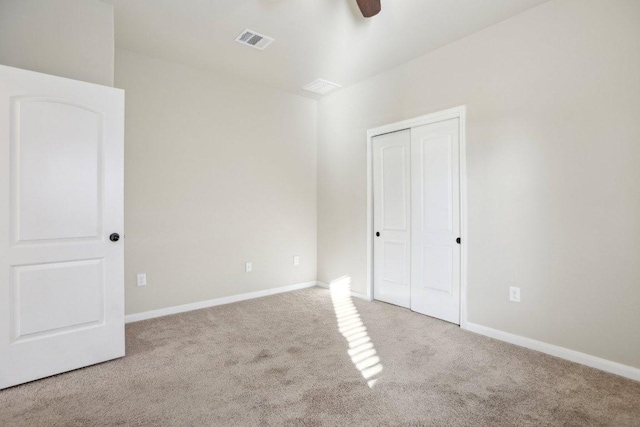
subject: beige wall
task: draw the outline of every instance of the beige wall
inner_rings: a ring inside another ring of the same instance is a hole
[[[203,72],[125,51],[116,50],[116,86],[126,90],[125,181],[125,262],[127,314],[316,280],[316,101],[207,72]],[[148,286],[136,287],[136,273],[148,274]],[[245,261],[253,261],[253,273],[244,273]],[[301,266],[293,266],[293,255],[301,256]]]
[[[327,282],[345,275],[351,276],[354,291],[366,292],[366,129],[464,104],[468,105],[468,162],[469,321],[640,368],[640,108],[640,0],[571,0],[553,1],[323,99],[319,104],[318,169],[318,279]],[[508,302],[508,286],[521,286],[522,303]]]
[[[109,86],[113,86],[114,66],[114,37],[113,6],[98,0],[0,0],[0,64]]]
[[[638,367],[640,366],[640,185],[640,2],[633,0],[556,0],[321,100],[317,108],[315,101],[118,50],[116,84],[127,91],[126,167],[126,297],[128,314],[186,303],[316,280],[316,212],[318,239],[318,279],[327,282],[348,274],[356,291],[366,292],[366,129],[463,104],[468,105],[469,263],[469,321]],[[113,7],[97,0],[0,0],[0,63],[105,85],[114,84]],[[508,303],[508,286],[522,287],[522,303]],[[147,272],[148,286],[135,287],[135,274]],[[316,205],[316,112],[318,107],[318,172]],[[244,273],[244,261],[254,262],[254,273]],[[301,255],[301,267],[292,266],[292,255]]]

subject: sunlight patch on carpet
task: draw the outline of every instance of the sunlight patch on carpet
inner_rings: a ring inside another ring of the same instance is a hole
[[[351,281],[350,277],[347,276],[331,281],[330,288],[331,296],[339,331],[347,341],[349,348],[347,352],[351,360],[362,376],[366,380],[369,387],[373,388],[376,383],[379,379],[383,370],[383,367],[379,357],[356,308],[352,301],[350,285]]]

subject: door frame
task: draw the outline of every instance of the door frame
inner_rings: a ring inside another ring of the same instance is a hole
[[[457,118],[459,119],[460,131],[460,148],[459,152],[460,172],[460,220],[462,244],[461,248],[460,319],[460,327],[465,328],[468,322],[467,317],[467,272],[469,236],[467,224],[467,183],[466,160],[466,105],[452,108],[370,129],[367,130],[367,300],[373,300],[373,270],[374,266],[373,257],[373,161],[372,139],[376,136],[411,128]]]

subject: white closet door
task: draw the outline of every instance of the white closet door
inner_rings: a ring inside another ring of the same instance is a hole
[[[459,118],[413,128],[411,132],[411,149],[412,153],[411,168],[412,205],[411,212],[412,221],[411,310],[454,323],[460,324],[460,246],[456,240],[460,235],[460,209]]]
[[[8,67],[0,66],[0,207],[0,313],[0,389],[115,358],[124,355],[123,241],[110,234],[123,234],[123,156],[124,94],[121,90]]]
[[[409,129],[373,138],[374,219],[374,299],[409,308],[410,304],[410,182],[410,153],[411,133]]]

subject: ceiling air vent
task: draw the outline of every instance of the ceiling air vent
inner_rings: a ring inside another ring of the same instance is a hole
[[[304,86],[303,89],[307,91],[315,93],[320,95],[324,95],[336,89],[342,87],[339,85],[322,79],[318,79]]]
[[[246,29],[235,39],[235,41],[248,46],[261,50],[263,50],[275,40],[270,37],[260,34],[252,30]]]

